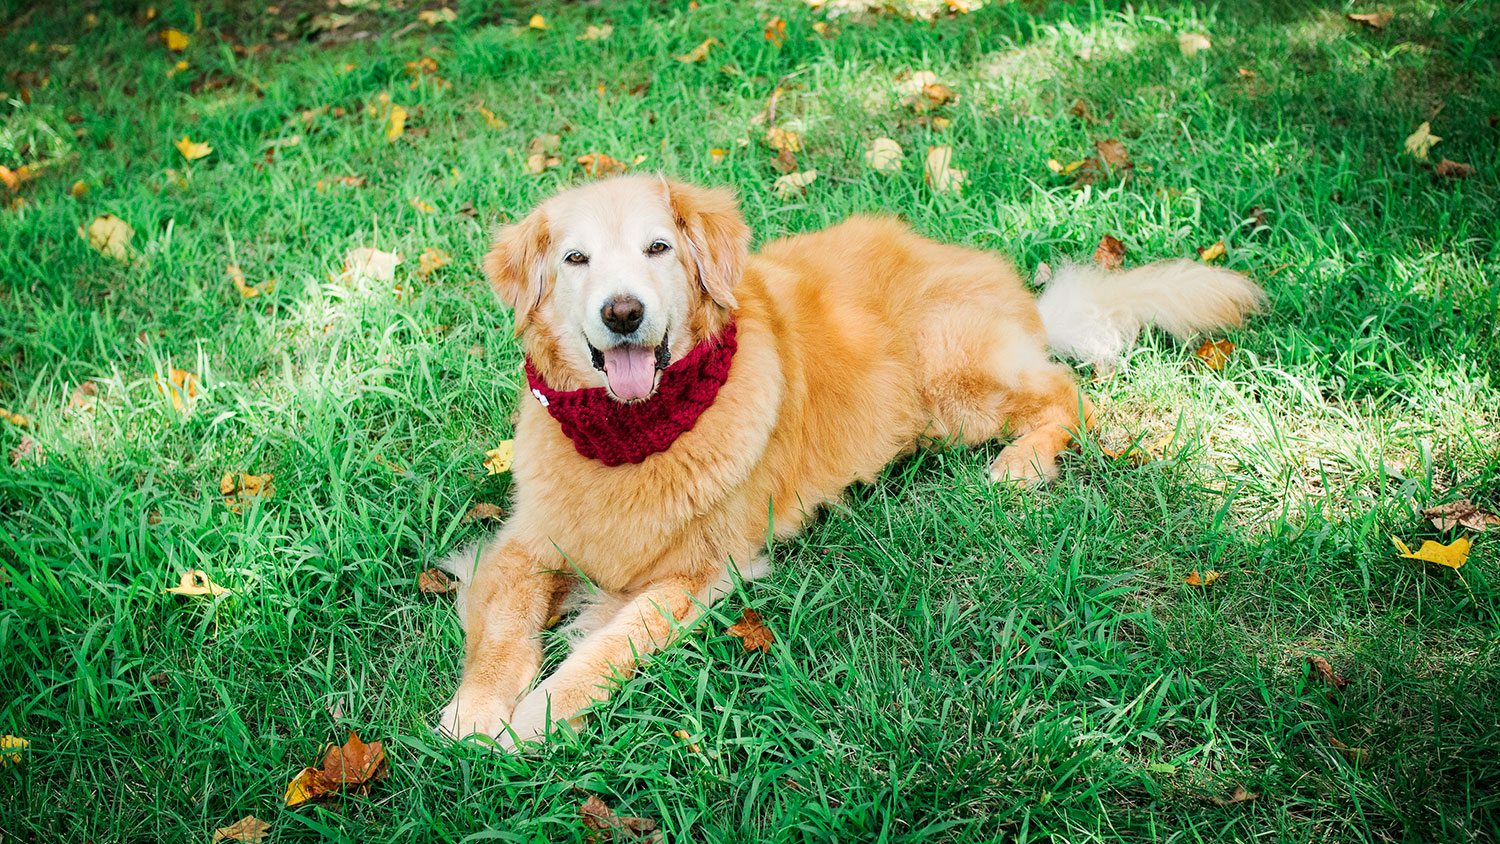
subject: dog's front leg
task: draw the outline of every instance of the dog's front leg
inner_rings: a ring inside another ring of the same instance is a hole
[[[701,578],[682,577],[664,580],[632,597],[607,623],[578,644],[557,670],[519,703],[510,724],[515,736],[502,738],[501,745],[508,746],[545,734],[551,724],[564,720],[576,723],[583,710],[608,698],[620,680],[630,677],[640,659],[665,647],[675,632],[694,621],[716,577]]]
[[[568,578],[555,572],[557,554],[547,545],[527,541],[502,531],[493,543],[482,550],[462,600],[462,622],[465,635],[465,656],[462,679],[456,694],[440,715],[438,729],[454,738],[482,734],[498,738],[506,734],[506,726],[516,706],[540,669],[543,651],[538,637],[558,592],[567,588]]]

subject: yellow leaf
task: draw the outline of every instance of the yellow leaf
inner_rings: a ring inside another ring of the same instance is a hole
[[[0,737],[0,767],[12,764],[20,764],[23,760],[23,753],[29,746],[29,741],[23,738],[7,734]]]
[[[510,470],[513,462],[514,452],[514,445],[513,440],[504,440],[495,448],[486,452],[486,459],[483,464],[487,470],[487,475],[500,474]]]
[[[1227,362],[1236,345],[1228,340],[1206,341],[1194,353],[1209,368],[1215,370],[1222,370]]]
[[[1429,151],[1433,145],[1442,140],[1441,137],[1431,134],[1430,122],[1424,121],[1404,142],[1405,152],[1420,160],[1427,160]]]
[[[185,50],[189,44],[189,37],[185,34],[175,29],[167,29],[161,31],[158,36],[161,42],[171,51],[178,52]]]
[[[1447,546],[1432,540],[1425,540],[1420,548],[1414,554],[1404,542],[1393,536],[1392,541],[1401,552],[1398,556],[1429,562],[1455,569],[1461,568],[1465,564],[1472,542],[1467,537],[1460,537]]]
[[[720,43],[716,38],[710,37],[685,54],[673,56],[675,59],[681,62],[687,63],[703,61],[708,55],[711,48]]]
[[[419,268],[417,272],[420,279],[425,280],[438,269],[450,263],[450,257],[446,252],[429,247],[423,251],[419,258]]]
[[[407,115],[407,109],[399,105],[392,105],[387,120],[385,131],[385,136],[388,142],[394,142],[403,134]]]
[[[275,491],[272,474],[227,473],[221,478],[219,489],[224,498],[225,505],[233,512],[240,513],[243,507],[253,501],[266,499],[273,495]]]
[[[1086,160],[1078,160],[1065,165],[1054,158],[1048,160],[1047,165],[1050,170],[1059,175],[1069,175],[1084,165]]]
[[[951,168],[953,154],[950,146],[931,146],[928,151],[924,169],[925,180],[938,192],[943,193],[960,190],[968,180],[967,171]]]
[[[797,152],[803,149],[802,137],[799,133],[778,127],[772,127],[767,130],[765,136],[765,142],[770,148],[778,150],[787,150],[791,152]]]
[[[232,593],[232,591],[213,582],[206,573],[200,570],[193,569],[182,573],[178,586],[165,589],[162,592],[195,597],[212,596],[218,596]]]
[[[592,153],[577,158],[575,162],[583,166],[585,174],[595,178],[624,173],[627,169],[627,164],[602,153]]]
[[[763,37],[777,46],[781,46],[785,42],[787,25],[785,20],[779,16],[775,16],[768,21],[765,26],[763,32]]]
[[[186,412],[191,408],[198,395],[199,379],[193,373],[174,368],[169,371],[169,379],[164,382],[158,374],[153,376],[159,392],[170,399],[175,411]]]
[[[1183,56],[1190,58],[1200,52],[1211,48],[1211,41],[1206,35],[1199,33],[1184,33],[1178,37],[1179,49]]]
[[[439,23],[446,22],[451,22],[456,19],[456,14],[453,9],[447,7],[443,7],[437,10],[431,10],[423,11],[418,13],[418,19],[430,26],[434,26]]]
[[[216,829],[210,844],[216,844],[223,841],[235,841],[244,844],[260,844],[265,841],[269,834],[270,825],[252,815],[248,815],[232,825]]]
[[[691,735],[685,730],[680,729],[673,732],[673,736],[679,739],[685,743],[687,751],[699,755],[702,751],[699,745],[691,741]]]
[[[96,218],[85,227],[80,229],[80,235],[88,242],[90,246],[105,255],[120,261],[128,261],[133,253],[129,243],[133,235],[133,228],[118,217],[107,214]]]
[[[720,148],[711,148],[709,151],[710,163],[713,165],[717,165],[723,162],[723,161],[727,155],[727,150]]]
[[[817,177],[817,171],[814,169],[801,172],[794,172],[778,177],[773,184],[773,189],[777,195],[783,198],[787,198],[804,193],[806,187],[812,183]]]
[[[435,212],[435,208],[424,200],[420,198],[412,198],[409,203],[413,208],[421,212],[430,214]]]
[[[528,20],[528,28],[535,30],[547,30],[549,27],[544,17],[540,14],[535,14]]]
[[[1206,587],[1211,585],[1217,581],[1223,574],[1216,570],[1209,569],[1204,571],[1200,574],[1199,570],[1194,570],[1190,575],[1183,579],[1187,585]]]
[[[189,161],[200,159],[210,154],[214,149],[206,142],[194,142],[190,140],[189,136],[185,135],[179,140],[173,143],[184,158]]]
[[[903,151],[899,143],[892,139],[883,137],[871,142],[865,152],[865,160],[868,166],[876,171],[892,172],[901,171]]]
[[[1197,250],[1201,260],[1205,262],[1213,262],[1223,258],[1226,253],[1226,248],[1221,238],[1209,247],[1201,248]]]
[[[497,129],[504,128],[507,124],[502,120],[493,112],[489,110],[482,103],[477,107],[480,113],[488,127],[492,129]]]
[[[612,34],[613,26],[606,23],[603,27],[590,24],[582,35],[578,36],[576,40],[583,41],[603,40],[608,38]]]
[[[287,786],[285,797],[285,803],[288,808],[300,805],[322,795],[323,791],[317,783],[319,769],[309,767],[302,770]]]

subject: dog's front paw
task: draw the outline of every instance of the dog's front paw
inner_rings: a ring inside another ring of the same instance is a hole
[[[991,482],[1018,485],[1029,485],[1057,479],[1060,471],[1055,458],[1044,457],[1035,449],[1010,446],[1002,449],[990,469]]]
[[[514,707],[512,703],[492,694],[461,685],[451,702],[445,706],[439,717],[436,729],[439,733],[455,740],[474,735],[484,735],[498,740],[508,735],[507,724],[511,718]]]
[[[502,748],[511,749],[558,730],[557,722],[562,721],[575,730],[583,725],[583,717],[577,713],[578,704],[568,704],[569,695],[562,693],[549,681],[544,681],[517,705],[510,721],[510,731],[499,740]]]

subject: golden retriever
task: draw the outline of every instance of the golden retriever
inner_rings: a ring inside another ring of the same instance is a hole
[[[1108,274],[1088,267],[1065,267],[1035,301],[1009,262],[994,254],[925,240],[894,218],[857,216],[829,229],[771,242],[756,256],[732,191],[630,175],[562,191],[498,234],[483,266],[495,291],[510,308],[529,363],[515,433],[513,513],[493,539],[455,554],[446,564],[465,582],[456,603],[466,637],[462,681],[437,726],[453,738],[483,733],[509,748],[579,716],[741,578],[765,573],[768,538],[786,538],[854,482],[871,481],[894,459],[921,446],[1011,438],[989,469],[994,481],[1035,482],[1058,475],[1057,455],[1093,417],[1070,368],[1051,359],[1049,352],[1103,363],[1120,356],[1150,321],[1180,336],[1238,323],[1263,300],[1259,288],[1236,273],[1185,260]],[[543,658],[539,631],[574,595],[591,594],[570,626],[578,639],[557,670],[533,688]]]

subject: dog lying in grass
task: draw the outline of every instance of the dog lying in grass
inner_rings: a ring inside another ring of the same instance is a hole
[[[466,637],[462,681],[437,726],[452,737],[484,734],[511,748],[581,714],[733,585],[767,571],[767,537],[787,538],[852,483],[872,480],[895,458],[927,445],[1012,438],[989,467],[994,482],[1039,482],[1058,475],[1057,457],[1093,415],[1069,368],[1051,359],[1050,352],[1102,363],[1119,357],[1149,321],[1180,337],[1241,322],[1263,299],[1260,289],[1237,273],[1189,261],[1161,263],[1109,275],[1089,267],[1064,268],[1035,301],[1009,263],[995,254],[925,240],[896,219],[858,216],[829,229],[776,241],[749,256],[750,233],[730,192],[638,175],[595,182],[554,195],[520,222],[501,230],[483,263],[489,282],[510,309],[527,358],[515,439],[513,514],[492,539],[451,556],[448,565],[464,583],[457,604]],[[571,626],[577,642],[557,670],[533,688],[543,657],[538,635],[547,620],[589,592]]]

